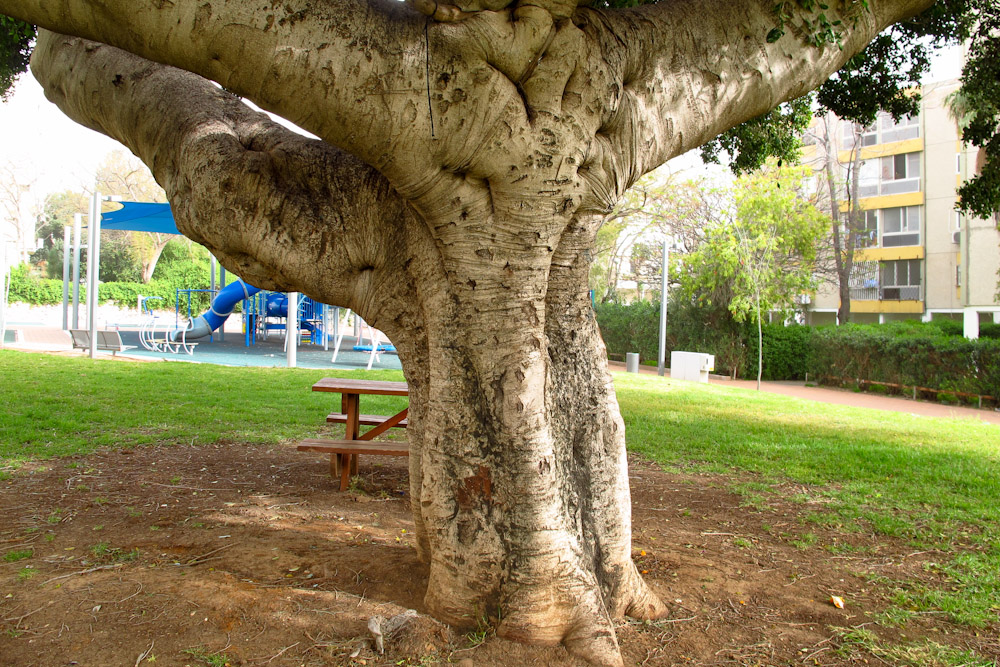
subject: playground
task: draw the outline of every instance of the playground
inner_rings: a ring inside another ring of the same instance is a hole
[[[65,344],[96,357],[102,351],[136,358],[191,361],[228,366],[275,366],[352,369],[401,369],[394,345],[384,335],[349,311],[318,302],[305,295],[263,290],[229,274],[212,258],[208,286],[176,289],[171,303],[162,296],[138,296],[135,313],[100,305],[100,258],[101,231],[108,230],[179,235],[169,204],[115,200],[121,208],[96,216],[88,223],[86,244],[83,239],[81,216],[77,215],[72,230],[65,228],[62,307],[55,309],[34,308],[26,315],[17,313],[17,304],[7,304],[7,269],[6,258],[0,276],[0,343],[37,349],[60,350]],[[100,210],[98,193],[93,194],[92,211]],[[86,276],[80,273],[86,250]]]

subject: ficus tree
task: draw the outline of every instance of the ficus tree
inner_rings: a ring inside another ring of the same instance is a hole
[[[210,249],[228,269],[260,287],[301,291],[321,301],[352,308],[394,340],[410,387],[410,482],[418,553],[429,566],[425,609],[440,619],[466,628],[491,617],[500,636],[541,644],[559,644],[597,664],[620,665],[613,619],[662,617],[669,609],[644,582],[631,559],[631,522],[624,431],[586,289],[591,249],[603,219],[632,182],[662,163],[819,86],[886,29],[936,7],[932,0],[838,0],[822,6],[803,0],[671,0],[635,7],[590,6],[573,0],[411,0],[289,0],[285,2],[121,0],[0,0],[0,12],[40,27],[31,67],[50,98],[72,118],[119,140],[150,167],[172,204],[179,230]],[[243,97],[318,136],[304,139],[246,107]],[[953,19],[993,0],[940,3]],[[971,27],[955,20],[940,29],[955,35]]]

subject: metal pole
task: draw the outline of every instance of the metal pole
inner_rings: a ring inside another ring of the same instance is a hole
[[[78,213],[74,215],[73,236],[73,286],[72,309],[72,329],[79,329],[80,280],[81,246],[81,237],[82,215]]]
[[[298,328],[298,293],[290,291],[287,295],[286,332],[286,352],[287,364],[289,368],[296,367],[297,360]]]
[[[65,331],[69,329],[69,286],[71,263],[71,226],[64,226],[63,251],[63,286],[62,309],[62,329]]]
[[[665,373],[666,333],[667,317],[668,295],[668,241],[665,239],[663,243],[662,263],[661,272],[661,299],[659,333],[658,375],[662,377]]]
[[[8,291],[8,243],[5,237],[0,237],[0,243],[3,247],[0,251],[1,260],[0,261],[0,348],[4,347],[6,331],[6,318]]]
[[[97,357],[97,318],[100,242],[100,194],[95,190],[91,203],[89,226],[88,259],[88,278],[87,295],[90,339],[89,357],[93,359]]]

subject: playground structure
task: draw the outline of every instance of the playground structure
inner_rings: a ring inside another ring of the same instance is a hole
[[[370,352],[366,369],[370,370],[381,352],[396,353],[396,348],[390,343],[379,342],[381,332],[370,325],[355,314],[356,344],[352,347],[355,352]],[[339,331],[336,336],[336,342],[331,362],[335,364],[345,335]],[[367,329],[369,343],[365,344],[364,333]]]
[[[299,294],[264,291],[240,279],[226,285],[224,268],[219,267],[221,289],[216,290],[214,257],[210,289],[177,289],[173,327],[163,323],[153,310],[151,303],[163,297],[139,297],[139,305],[144,317],[139,338],[142,348],[155,352],[193,354],[197,341],[219,331],[220,341],[225,338],[223,325],[238,305],[242,304],[244,343],[248,348],[277,331],[283,332],[288,366],[294,366],[297,346],[305,342],[328,349],[330,340],[336,338],[336,347],[331,363],[335,363],[344,337],[340,330],[340,308],[329,306]],[[121,202],[123,208],[107,213],[100,213],[100,201],[119,198],[102,197],[96,191],[91,199],[87,246],[81,243],[82,215],[75,216],[71,237],[69,226],[64,229],[63,293],[63,329],[79,328],[80,278],[79,274],[81,250],[85,248],[94,261],[87,261],[87,317],[91,342],[97,339],[96,307],[99,287],[100,232],[102,228],[170,234],[178,234],[169,203]],[[370,353],[367,368],[371,368],[380,353],[396,353],[391,343],[381,342],[377,331],[354,314],[354,351]],[[203,313],[194,317],[194,298],[199,293],[211,294],[211,306]],[[186,324],[181,324],[182,294],[186,308]],[[93,342],[89,349],[90,357],[96,357],[97,348]],[[0,330],[4,322],[4,309],[0,306]],[[72,318],[70,314],[70,296],[72,286]]]
[[[212,291],[208,290],[179,290],[175,312],[177,326],[168,336],[173,340],[197,340],[211,335],[222,327],[238,305],[242,303],[244,341],[247,346],[255,345],[258,339],[267,340],[271,332],[280,331],[286,333],[286,349],[288,341],[289,297],[286,293],[265,291],[239,279],[215,293],[209,309],[196,317],[192,317],[193,294]],[[296,346],[306,341],[313,344],[327,344],[327,306],[308,297],[295,299]],[[182,292],[185,296],[187,311],[187,325],[182,328],[179,324]]]

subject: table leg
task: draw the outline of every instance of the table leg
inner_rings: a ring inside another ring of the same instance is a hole
[[[347,417],[345,427],[345,439],[352,440],[359,439],[360,433],[360,395],[346,393],[342,395],[342,410]],[[343,456],[342,465],[347,465],[349,469],[347,477],[357,475],[358,473],[358,455]],[[343,480],[346,478],[343,469],[341,472],[342,490],[346,490]]]

